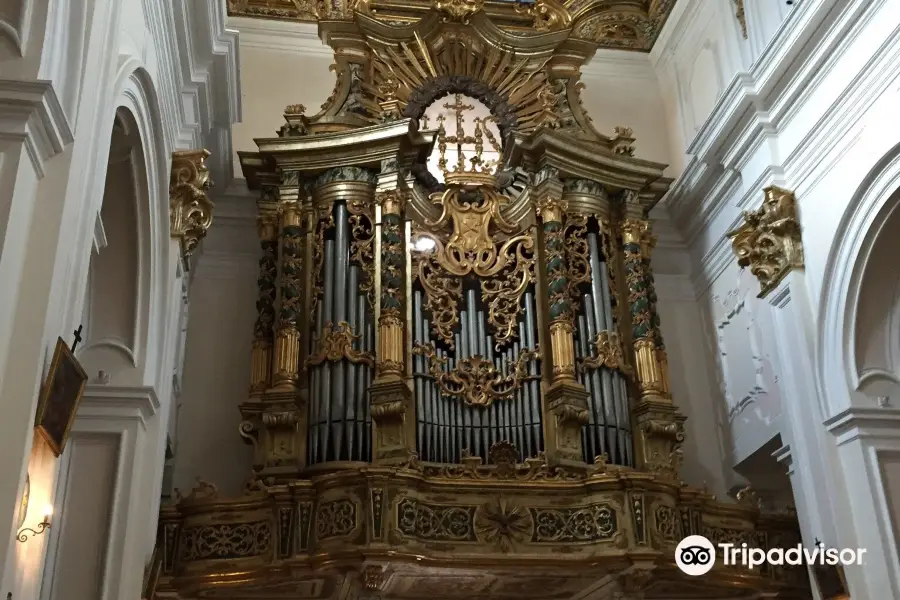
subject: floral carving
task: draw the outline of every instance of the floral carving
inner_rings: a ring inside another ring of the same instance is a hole
[[[520,507],[501,497],[480,506],[475,514],[475,528],[478,538],[495,546],[504,553],[511,551],[516,544],[527,542],[531,537],[534,531],[535,523],[528,509]]]

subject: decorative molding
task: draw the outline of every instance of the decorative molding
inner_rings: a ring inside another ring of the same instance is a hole
[[[841,446],[864,438],[869,440],[888,439],[900,442],[900,410],[870,407],[851,407],[826,420],[825,426],[837,439],[837,445]]]
[[[723,173],[732,178],[736,159],[753,154],[748,150],[761,145],[762,139],[783,130],[803,103],[803,99],[832,72],[829,68],[844,46],[855,41],[852,31],[864,23],[863,13],[873,14],[884,4],[884,0],[873,3],[855,0],[842,11],[834,23],[827,23],[830,13],[836,12],[837,0],[826,0],[818,3],[802,3],[792,10],[773,40],[749,71],[737,73],[686,150],[691,159],[662,202],[673,209],[673,217],[684,232],[688,244],[693,245],[700,233],[708,228],[731,198],[719,182]],[[826,114],[826,119],[818,121],[805,141],[846,128],[844,105],[861,106],[863,95],[870,103],[877,85],[861,86],[854,82],[847,86]],[[863,66],[863,75],[889,80],[890,68],[882,68],[896,44],[884,44],[874,59]],[[795,148],[784,162],[786,172],[800,165],[800,158],[810,151],[819,152],[829,149],[828,144],[812,144],[808,142]],[[806,172],[793,171],[791,180],[796,181],[808,175],[808,171],[817,167],[815,162],[807,161]],[[743,132],[737,144],[734,139],[734,132]],[[711,194],[712,189],[718,189],[721,194]]]
[[[334,50],[319,38],[317,25],[313,23],[264,19],[235,16],[228,16],[228,25],[240,32],[240,48],[269,50],[279,52],[302,54],[304,56],[320,56],[330,58],[334,56]]]
[[[771,456],[778,462],[786,466],[788,476],[794,475],[794,463],[790,444],[785,444],[773,452]]]
[[[100,421],[136,421],[142,429],[146,429],[149,420],[157,414],[161,406],[155,388],[147,386],[111,386],[99,384],[87,384],[84,393],[76,418],[77,428],[84,433],[92,429],[89,423]]]
[[[798,221],[796,200],[793,193],[776,186],[769,186],[763,190],[765,195],[762,207],[755,211],[743,213],[744,223],[738,228],[725,235],[732,240],[732,247],[738,259],[738,264],[741,268],[750,267],[750,271],[759,281],[761,288],[759,297],[763,298],[778,285],[791,270],[803,268],[804,264],[799,221]]]
[[[746,40],[748,39],[748,34],[746,14],[744,4],[744,0],[733,0],[735,7],[735,16],[740,26],[742,38]]]
[[[107,246],[108,242],[100,212],[98,211],[95,219],[93,241],[93,251],[98,253]]]
[[[314,26],[319,19],[339,20],[352,18],[352,11],[365,12],[379,20],[394,24],[414,22],[427,13],[433,6],[445,12],[452,18],[464,18],[483,9],[505,29],[519,30],[526,28],[541,32],[561,28],[573,28],[579,38],[591,40],[606,48],[649,51],[660,34],[676,2],[672,0],[643,0],[633,3],[625,12],[619,6],[600,1],[583,3],[570,13],[567,6],[555,2],[545,1],[539,7],[513,6],[511,2],[494,2],[486,7],[483,1],[457,3],[410,0],[403,4],[375,2],[356,3],[349,0],[338,0],[326,6],[306,0],[228,0],[228,13],[231,18],[306,24]]]
[[[157,78],[165,126],[164,133],[168,148],[191,148],[208,147],[214,150],[208,162],[216,178],[227,184],[233,176],[233,155],[230,125],[240,121],[242,112],[240,88],[238,32],[225,28],[226,14],[224,2],[196,2],[189,0],[176,0],[172,2],[150,2],[146,17],[160,57]],[[196,123],[186,107],[195,106]]]
[[[45,81],[24,81],[5,79],[0,79],[0,139],[12,139],[24,142],[30,159],[39,177],[44,175],[43,163],[62,152],[65,146],[73,142],[74,136],[64,112],[51,82]]]

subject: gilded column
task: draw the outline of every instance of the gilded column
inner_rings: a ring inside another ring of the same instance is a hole
[[[279,204],[281,238],[280,259],[280,283],[275,340],[273,384],[276,390],[293,390],[297,384],[300,361],[300,333],[298,327],[302,298],[301,290],[303,265],[302,256],[302,246],[303,232],[301,224],[301,210],[297,200],[293,199]]]
[[[259,210],[258,227],[263,254],[260,260],[259,291],[252,359],[250,400],[239,407],[244,419],[239,428],[241,435],[255,447],[254,469],[260,476],[282,481],[293,479],[306,464],[306,447],[307,411],[298,393],[300,350],[300,316],[302,296],[303,248],[305,233],[302,227],[299,199],[299,173],[283,173],[279,186],[273,182],[264,186],[263,196],[258,203]]]
[[[650,231],[650,224],[635,192],[626,189],[622,196],[622,218],[618,226],[622,242],[622,253],[631,320],[631,334],[640,397],[634,412],[637,429],[635,443],[638,463],[643,469],[677,478],[680,470],[684,418],[674,406],[669,389],[668,361],[661,334],[654,280],[650,260],[655,241]]]
[[[395,160],[387,160],[383,162],[375,201],[380,208],[379,250],[376,254],[379,265],[378,300],[379,304],[376,367],[376,378],[371,387],[371,411],[373,423],[373,455],[376,463],[406,463],[415,455],[415,419],[412,393],[405,371],[406,250],[405,219],[404,215],[406,196],[405,184],[399,178]]]
[[[588,422],[587,391],[575,378],[574,323],[574,308],[570,291],[570,277],[565,250],[565,205],[562,200],[563,186],[555,169],[545,168],[538,175],[534,193],[543,236],[544,272],[550,345],[550,360],[543,363],[552,365],[550,384],[545,393],[545,410],[550,418],[545,420],[545,441],[548,460],[560,463],[583,464],[581,427]]]
[[[257,225],[262,254],[259,261],[257,312],[257,317],[254,328],[254,339],[252,347],[250,397],[259,396],[272,386],[272,359],[278,262],[278,220],[277,207],[271,193],[265,193],[258,203],[258,212]]]

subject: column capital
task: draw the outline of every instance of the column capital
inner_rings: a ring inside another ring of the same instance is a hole
[[[208,191],[212,184],[205,161],[210,156],[210,152],[204,149],[173,152],[170,180],[170,213],[171,237],[179,240],[185,268],[189,268],[189,260],[199,243],[206,235],[212,221],[213,204],[208,195]]]

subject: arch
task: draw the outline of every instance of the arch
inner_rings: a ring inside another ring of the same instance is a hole
[[[819,391],[830,414],[823,415],[827,419],[850,407],[846,399],[836,397],[834,390],[846,390],[851,397],[857,394],[857,390],[869,380],[886,376],[873,371],[868,377],[858,371],[857,327],[861,296],[864,288],[866,271],[882,233],[892,220],[900,217],[900,148],[898,143],[874,165],[866,176],[849,203],[835,233],[835,241],[829,252],[822,284],[816,344],[816,357]],[[900,323],[895,323],[897,329],[890,334],[895,338],[900,332]]]
[[[141,240],[141,267],[146,275],[143,280],[145,287],[140,292],[146,303],[144,378],[144,383],[155,387],[157,384],[166,385],[167,377],[163,370],[166,341],[166,307],[169,296],[170,261],[169,208],[168,187],[170,156],[167,150],[165,125],[158,96],[150,75],[136,59],[121,64],[116,80],[116,109],[128,109],[133,117],[143,149],[141,174],[142,184],[146,192],[147,222],[142,225],[145,238]]]

